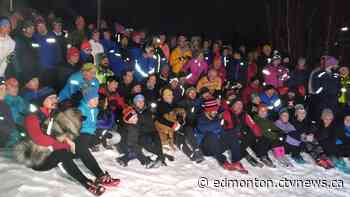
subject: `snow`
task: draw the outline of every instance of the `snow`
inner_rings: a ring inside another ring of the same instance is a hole
[[[241,174],[224,170],[218,166],[214,159],[208,157],[202,164],[196,164],[192,162],[183,154],[179,152],[175,152],[176,160],[173,162],[167,162],[168,166],[155,169],[146,169],[140,165],[138,161],[131,161],[127,167],[120,167],[115,161],[117,153],[110,151],[103,151],[94,154],[104,170],[108,170],[111,175],[121,179],[121,183],[119,187],[115,188],[109,188],[103,196],[106,197],[160,197],[164,196],[169,197],[194,197],[198,196],[205,197],[229,197],[233,196],[246,197],[254,196],[255,197],[265,196],[274,197],[286,196],[291,197],[303,196],[336,197],[348,197],[350,193],[350,189],[348,185],[350,182],[350,176],[340,172],[336,169],[326,170],[314,165],[310,157],[303,154],[308,163],[303,165],[298,165],[294,163],[296,167],[289,169],[283,168],[279,166],[275,169],[267,168],[255,168],[251,166],[244,160],[243,163],[249,171],[248,175]],[[58,168],[52,170],[47,172],[37,172],[20,165],[2,156],[0,156],[0,191],[0,197],[35,197],[39,196],[52,197],[87,197],[92,195],[66,175]],[[246,188],[218,187],[214,187],[214,179],[224,180],[227,179],[236,179],[241,180],[255,179],[263,180],[272,179],[276,181],[285,177],[292,179],[325,179],[330,180],[337,179],[342,180],[344,184],[344,188],[323,188],[319,187],[305,188],[298,187],[280,188],[264,188],[250,187]],[[206,177],[209,181],[209,186],[202,188],[198,187],[199,177]],[[76,161],[86,175],[91,176],[88,170],[84,167],[80,161]]]

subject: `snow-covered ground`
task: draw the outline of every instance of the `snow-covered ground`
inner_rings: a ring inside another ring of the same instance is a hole
[[[196,196],[205,197],[228,197],[235,196],[244,197],[248,196],[291,197],[303,196],[336,197],[341,196],[346,197],[350,197],[350,176],[342,173],[334,169],[328,170],[323,169],[314,165],[310,159],[304,155],[309,164],[302,165],[297,165],[291,169],[285,169],[279,166],[275,169],[265,168],[256,168],[249,166],[244,160],[243,162],[249,171],[249,175],[243,175],[236,172],[231,172],[221,169],[213,159],[207,158],[202,164],[195,164],[191,162],[182,154],[178,152],[176,154],[176,161],[172,162],[168,162],[168,167],[163,167],[148,170],[139,165],[139,161],[132,161],[127,168],[118,166],[115,161],[116,153],[109,151],[103,151],[95,154],[102,167],[110,172],[110,174],[121,179],[121,185],[117,188],[108,189],[103,196],[108,197],[179,197],[192,197]],[[46,172],[37,172],[14,163],[13,161],[0,157],[0,197],[80,197],[91,196],[83,187],[74,182],[58,169],[56,169]],[[309,188],[303,187],[275,188],[271,188],[252,187],[246,188],[216,187],[215,179],[221,180],[223,184],[229,179],[235,179],[242,181],[251,179],[266,180],[270,179],[276,181],[286,178],[297,180],[300,179],[323,179],[330,180],[337,179],[343,181],[344,187],[339,188],[324,188],[316,186]],[[208,185],[203,188],[199,187],[198,183]],[[82,167],[83,171],[87,174],[89,173],[87,169]],[[81,166],[79,160],[77,165]]]

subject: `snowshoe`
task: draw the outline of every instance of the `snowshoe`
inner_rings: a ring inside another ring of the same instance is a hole
[[[155,168],[159,168],[163,163],[164,161],[165,163],[164,159],[162,159],[158,157],[156,160],[149,160],[145,165],[146,168],[148,169]]]
[[[245,158],[248,162],[248,163],[254,167],[257,167],[262,168],[264,165],[265,164],[261,163],[258,161],[252,156],[248,154]]]
[[[333,163],[336,169],[338,169],[338,170],[347,174],[350,174],[350,167],[348,166],[347,165],[345,161],[343,160],[345,159],[340,158],[332,157],[331,160]]]
[[[317,165],[326,169],[330,169],[333,168],[333,167],[328,159],[320,159],[316,161],[316,163]]]
[[[284,157],[276,158],[278,162],[281,166],[286,168],[293,167],[293,166],[292,164],[286,156],[282,156]]]
[[[231,166],[232,170],[237,171],[243,174],[248,174],[248,170],[245,169],[241,162],[237,161],[239,162],[231,163]]]
[[[111,187],[117,187],[119,185],[120,181],[120,179],[114,178],[111,177],[108,172],[104,172],[106,173],[102,176],[96,179],[96,183],[104,186]]]
[[[298,155],[290,157],[298,164],[305,164],[306,162],[301,155]]]
[[[175,160],[175,157],[171,155],[167,154],[163,154],[165,158],[172,162]]]
[[[276,167],[275,163],[274,165],[271,159],[267,156],[262,156],[260,159],[261,162],[265,165],[271,168],[276,168]]]
[[[97,184],[93,182],[90,179],[88,182],[87,180],[86,186],[85,186],[87,190],[93,194],[93,195],[97,196],[101,196],[106,190],[107,189],[103,186],[99,184]]]

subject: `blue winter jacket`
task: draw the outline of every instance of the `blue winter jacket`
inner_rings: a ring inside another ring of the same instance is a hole
[[[210,120],[206,117],[204,113],[202,113],[198,118],[197,122],[197,126],[194,130],[195,136],[198,144],[201,144],[205,136],[209,134],[213,134],[217,136],[219,138],[221,133],[225,131],[221,125],[221,120],[217,118]]]
[[[81,71],[78,71],[70,76],[66,84],[59,94],[59,101],[63,101],[67,99],[70,99],[73,94],[79,91],[82,91],[87,88],[92,87],[96,88],[97,90],[99,87],[99,83],[97,79],[95,77],[94,79],[90,81],[86,81],[83,77],[83,75]]]
[[[83,101],[84,102],[81,102],[79,106],[79,110],[81,111],[83,117],[85,117],[85,119],[82,123],[82,128],[81,126],[80,133],[82,134],[86,134],[95,135],[95,133],[97,126],[97,116],[99,111],[98,108],[90,108],[87,103]]]
[[[37,43],[39,44],[39,57],[40,65],[41,65],[43,69],[51,69],[55,68],[58,63],[62,62],[63,59],[60,47],[55,35],[51,32],[46,35],[42,35],[36,32],[33,36],[33,40]]]
[[[30,103],[35,102],[41,99],[42,99],[42,97],[47,95],[48,94],[53,92],[54,90],[50,87],[43,87],[37,91],[33,91],[28,89],[25,89],[21,91],[20,95],[26,102]]]
[[[156,59],[152,58],[145,58],[143,55],[139,57],[140,58],[134,60],[134,64],[135,78],[138,82],[140,82],[144,79],[147,78],[150,73],[155,72],[155,68],[157,64]]]
[[[29,105],[22,97],[18,96],[12,96],[8,95],[6,96],[5,97],[5,101],[9,107],[10,107],[12,116],[15,123],[19,125],[23,125],[23,121],[25,116],[30,113],[29,110]]]
[[[259,96],[263,104],[265,104],[268,108],[268,109],[273,111],[275,112],[279,112],[282,106],[281,100],[278,96],[277,94],[274,94],[270,99],[264,92],[259,95]]]

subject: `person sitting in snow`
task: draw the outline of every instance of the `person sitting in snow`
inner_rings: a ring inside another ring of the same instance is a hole
[[[282,106],[282,100],[279,98],[278,93],[277,93],[272,85],[266,85],[263,92],[259,94],[259,96],[261,100],[262,103],[267,106],[267,108],[269,111],[269,119],[274,120],[278,115],[278,113]]]
[[[344,120],[340,126],[339,128],[341,128],[337,131],[336,138],[336,148],[339,155],[345,157],[350,157],[350,113],[346,114],[345,113]]]
[[[228,132],[225,132],[221,122],[223,122],[222,118],[218,116],[219,105],[217,99],[210,99],[204,101],[203,106],[203,113],[198,117],[197,124],[196,128],[194,130],[196,139],[198,143],[205,156],[211,156],[215,158],[219,164],[221,166],[225,169],[231,171],[238,171],[242,173],[247,174],[248,172],[243,166],[240,161],[240,145],[237,137],[233,135],[229,135]],[[226,150],[230,150],[230,158],[231,162],[229,162],[224,154],[223,154]]]
[[[25,87],[20,91],[20,95],[26,102],[31,103],[35,103],[39,100],[42,99],[42,96],[47,94],[47,92],[51,92],[53,89],[49,87],[40,87],[40,82],[38,77],[32,77],[34,78],[28,77],[29,80],[25,82]]]
[[[75,139],[74,141],[64,135],[56,138],[49,135],[46,132],[50,133],[49,128],[42,128],[43,123],[47,120],[52,120],[53,114],[57,107],[58,99],[55,93],[52,92],[45,95],[42,100],[40,110],[37,112],[26,116],[24,122],[24,126],[27,132],[29,139],[31,139],[33,143],[42,147],[41,149],[49,149],[49,154],[42,158],[34,158],[35,154],[30,154],[29,158],[25,158],[32,161],[25,161],[26,165],[37,171],[47,171],[57,167],[61,163],[66,172],[93,194],[98,196],[103,194],[106,190],[105,186],[118,186],[120,181],[119,179],[112,178],[109,174],[101,169],[94,157],[90,152],[88,148],[88,137],[83,134]],[[89,170],[98,178],[94,181],[86,177],[73,160],[77,156]],[[17,155],[21,154],[22,148],[15,148]],[[21,158],[16,157],[18,161]],[[85,130],[86,126],[81,129]],[[86,121],[82,124],[86,125]],[[88,103],[92,104],[92,101]]]

